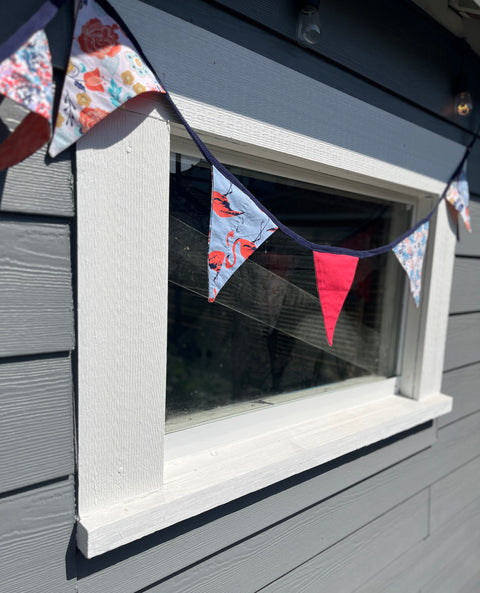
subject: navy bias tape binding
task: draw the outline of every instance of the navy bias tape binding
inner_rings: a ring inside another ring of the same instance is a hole
[[[10,57],[37,31],[44,28],[53,18],[57,13],[60,7],[64,4],[66,0],[47,0],[24,24],[18,28],[13,35],[0,45],[0,62]]]
[[[261,202],[227,169],[214,157],[185,119],[162,83],[166,97],[182,123],[203,155],[210,164],[215,167],[231,182],[250,197],[255,204],[276,224],[281,231],[302,246],[310,250],[341,255],[348,255],[360,258],[367,258],[386,253],[390,251],[425,223],[431,219],[445,197],[449,186],[453,179],[458,175],[477,139],[480,131],[480,127],[474,135],[461,160],[450,177],[445,188],[436,204],[428,214],[409,229],[388,244],[369,250],[355,250],[318,244],[309,241],[296,233],[280,221],[276,216],[263,206]]]

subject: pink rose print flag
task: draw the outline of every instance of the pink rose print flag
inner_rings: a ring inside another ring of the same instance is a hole
[[[451,203],[461,216],[468,232],[471,232],[471,226],[469,208],[469,188],[466,173],[466,162],[460,172],[452,181],[447,189],[446,198],[447,202]]]
[[[49,150],[51,156],[55,156],[75,142],[98,122],[131,99],[142,93],[149,92],[164,94],[164,89],[152,71],[136,51],[132,42],[116,21],[110,16],[93,0],[81,0],[74,31],[71,53],[61,97],[55,130]]]
[[[353,281],[358,261],[357,257],[346,255],[326,253],[313,251],[317,288],[320,300],[328,342],[331,347],[333,343],[333,336],[338,318]]]
[[[32,35],[13,55],[0,63],[0,94],[26,108],[29,112],[21,122],[0,146],[0,171],[20,162],[35,152],[49,140],[51,127],[53,94],[52,87],[52,70],[51,57],[47,39],[43,30],[39,30]]]
[[[246,194],[219,172],[216,168],[212,166],[212,191],[208,261],[209,301],[213,302],[221,289],[241,264],[278,228],[271,220]]]
[[[395,255],[402,266],[405,270],[410,280],[410,289],[415,301],[417,307],[419,306],[420,298],[423,261],[426,249],[429,229],[429,222],[425,222],[402,241],[393,248]]]

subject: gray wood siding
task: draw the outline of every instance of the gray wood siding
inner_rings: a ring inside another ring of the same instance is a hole
[[[71,151],[67,150],[54,160],[47,156],[47,144],[38,151],[20,163],[6,170],[0,172],[0,212],[11,212],[73,217],[73,175],[71,163]],[[18,125],[25,115],[25,110],[11,101],[3,101],[0,105],[0,118],[10,132]]]
[[[0,472],[1,478],[0,493],[29,486],[35,483],[62,477],[73,473],[73,449],[72,426],[68,419],[73,417],[71,362],[69,355],[62,355],[43,359],[21,360],[0,363]]]
[[[74,481],[70,479],[2,498],[0,508],[0,542],[2,561],[0,565],[0,576],[3,593],[38,593],[39,591],[51,593],[75,592],[75,577],[69,571],[69,564],[72,553],[72,531],[74,520]]]
[[[74,346],[74,321],[71,258],[71,218],[73,214],[74,183],[71,156],[69,152],[56,159],[49,159],[44,148],[16,166],[0,173],[0,557],[0,589],[6,593],[66,593],[75,591],[74,546],[75,503],[72,364],[71,353]],[[48,35],[55,66],[64,68],[72,23],[72,6],[68,2],[48,28]],[[42,0],[26,0],[12,4],[2,3],[0,10],[0,41],[4,40],[42,4]],[[21,110],[5,99],[0,105],[0,120],[4,129],[11,130],[22,118]]]
[[[65,224],[40,223],[16,219],[0,221],[0,235],[2,246],[0,253],[0,356],[26,355],[30,354],[71,350],[74,344],[73,327],[73,307],[71,287],[70,251],[69,225]]]

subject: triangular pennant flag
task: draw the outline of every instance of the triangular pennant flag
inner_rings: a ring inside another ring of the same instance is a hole
[[[449,185],[446,195],[446,200],[454,206],[459,213],[463,220],[468,232],[471,232],[471,228],[469,208],[469,188],[466,173],[466,162],[460,172],[452,181]]]
[[[357,257],[319,252],[313,252],[317,286],[319,296],[329,345],[332,346],[335,328],[340,312],[353,281],[358,261]]]
[[[49,140],[51,126],[53,93],[52,86],[52,70],[51,57],[47,39],[43,30],[39,30],[30,37],[11,57],[4,60],[0,65],[0,94],[5,96],[27,109],[29,113],[0,146],[0,171],[20,162],[35,152]]]
[[[93,0],[81,0],[74,30],[71,53],[61,97],[55,131],[49,150],[51,156],[55,156],[75,142],[98,122],[131,99],[145,92],[166,93],[151,70],[138,54],[133,45],[117,22],[111,17]]]
[[[410,289],[415,301],[417,307],[419,306],[421,287],[422,270],[424,257],[427,243],[429,227],[429,222],[427,221],[419,227],[411,234],[392,249],[408,276],[410,281]]]
[[[212,194],[210,224],[208,265],[209,279],[209,301],[213,302],[221,289],[228,280],[241,265],[277,228],[270,218],[242,191],[215,168],[212,165]]]

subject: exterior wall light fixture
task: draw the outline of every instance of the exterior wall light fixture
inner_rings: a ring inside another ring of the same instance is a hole
[[[468,117],[472,113],[473,109],[473,103],[472,98],[470,92],[464,91],[460,92],[455,96],[454,105],[455,114],[462,117]]]
[[[309,47],[317,44],[320,38],[319,0],[307,0],[300,9],[298,14],[296,34],[297,43],[305,47]]]

